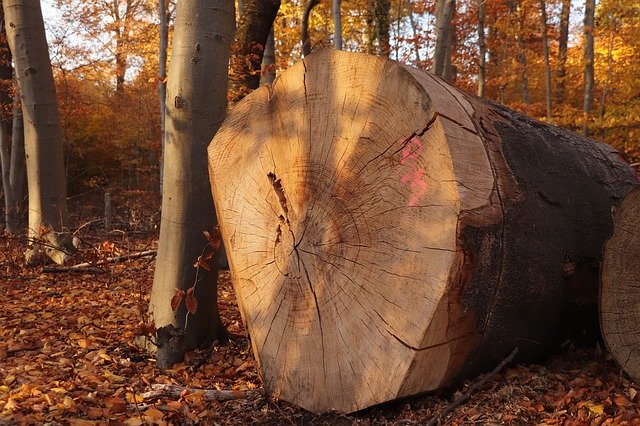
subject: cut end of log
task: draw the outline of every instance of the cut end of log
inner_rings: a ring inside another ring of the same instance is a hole
[[[421,385],[436,386],[444,380],[453,349],[447,334],[448,313],[446,300],[447,282],[456,280],[453,264],[462,262],[456,242],[457,218],[462,205],[459,178],[454,175],[446,134],[453,126],[462,143],[479,144],[478,136],[456,125],[447,127],[432,105],[432,96],[443,97],[464,114],[454,97],[441,88],[430,96],[405,68],[391,61],[359,55],[338,56],[327,50],[311,56],[282,75],[270,92],[261,88],[235,108],[209,149],[219,213],[233,257],[231,264],[239,292],[239,299],[263,375],[265,386],[271,393],[314,411],[352,411],[396,397],[400,392],[415,393],[415,389],[401,389],[410,370],[420,376]],[[228,172],[219,164],[227,164],[245,172],[234,182],[220,178]],[[430,361],[415,364],[416,354]],[[289,380],[300,384],[296,389],[286,385]]]
[[[509,120],[431,75],[384,58],[323,49],[283,72],[271,88],[260,88],[236,105],[208,148],[212,188],[241,313],[249,332],[264,384],[268,393],[314,412],[348,412],[448,385],[463,371],[472,372],[493,365],[517,346],[526,352],[532,344],[539,347],[564,300],[547,300],[560,295],[565,246],[553,239],[563,236],[548,227],[562,211],[545,200],[565,197],[565,193],[545,195],[525,172],[521,175],[532,196],[527,199],[502,152],[502,138],[492,122]],[[541,136],[529,140],[530,123],[516,116],[506,139],[521,142],[532,154],[556,146]],[[551,262],[532,257],[530,244],[555,247]],[[512,206],[524,199],[530,200],[525,211],[534,211],[543,227]],[[542,265],[543,274],[519,274],[520,264]],[[592,143],[582,151],[603,157],[603,151]],[[588,195],[609,204],[610,195]],[[527,231],[536,234],[530,243],[522,238]],[[511,306],[503,302],[509,296],[518,302]],[[564,150],[556,155],[566,163]],[[580,177],[601,172],[584,171]],[[468,360],[478,350],[478,359]]]
[[[628,194],[616,210],[614,216],[614,233],[605,246],[601,278],[600,309],[600,318],[602,333],[606,343],[612,355],[621,367],[636,383],[640,383],[640,263],[637,256],[640,251],[640,189],[635,189]]]

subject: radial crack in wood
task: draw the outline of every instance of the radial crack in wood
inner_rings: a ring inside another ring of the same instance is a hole
[[[433,75],[384,58],[323,49],[283,72],[273,86],[257,89],[234,107],[209,147],[209,163],[212,188],[241,313],[247,327],[266,392],[312,411],[353,411],[390,400],[446,386],[492,367],[518,346],[525,357],[545,355],[565,335],[562,313],[572,302],[572,280],[597,285],[597,272],[590,269],[611,229],[609,210],[636,182],[633,173],[612,148],[535,121],[455,89]],[[571,276],[563,273],[567,254],[574,260],[576,273]]]

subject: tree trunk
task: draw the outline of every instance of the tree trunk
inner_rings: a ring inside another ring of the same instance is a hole
[[[174,40],[168,73],[167,88],[166,146],[160,238],[150,305],[150,309],[157,331],[157,364],[162,367],[170,366],[182,359],[184,352],[212,342],[225,334],[217,309],[217,279],[218,265],[214,262],[207,267],[194,268],[194,264],[199,258],[206,259],[213,248],[208,247],[202,231],[213,233],[215,218],[207,172],[206,147],[224,118],[226,110],[228,61],[234,26],[234,3],[230,1],[212,3],[205,0],[180,0],[177,5]],[[191,288],[198,304],[195,312],[188,312],[186,304]],[[180,290],[186,294],[184,301],[178,304],[177,310],[172,309],[172,299]]]
[[[4,26],[4,15],[0,16],[0,42],[0,161],[2,173],[2,180],[3,190],[5,197],[5,228],[8,233],[15,234],[18,230],[17,222],[16,199],[16,195],[11,185],[10,177],[11,153],[11,134],[12,116],[11,118],[13,100],[11,93],[13,86],[12,74],[13,74],[11,53],[8,45],[6,33]]]
[[[594,81],[594,48],[595,0],[585,0],[584,32],[584,91],[583,114],[583,126],[582,133],[585,137],[589,135],[589,123],[592,105]]]
[[[245,0],[240,20],[232,50],[231,59],[230,99],[235,103],[253,90],[259,87],[261,75],[264,50],[272,27],[280,6],[280,0]]]
[[[16,221],[19,223],[20,216],[22,211],[23,202],[26,196],[25,190],[26,174],[25,151],[23,118],[19,100],[17,94],[14,99],[11,152],[10,169],[10,185],[13,191],[15,204],[14,205]]]
[[[302,20],[301,29],[301,33],[302,51],[303,57],[309,55],[311,52],[311,42],[308,29],[309,27],[309,20],[311,12],[314,7],[319,4],[319,0],[309,0],[305,9]]]
[[[165,124],[166,92],[166,79],[167,61],[168,39],[168,19],[166,5],[166,0],[158,0],[159,30],[159,59],[158,88],[160,111],[160,117],[161,153],[159,171],[160,193],[162,193],[163,170],[164,166]]]
[[[486,16],[485,7],[485,0],[477,0],[478,14],[478,25],[477,29],[478,35],[478,53],[479,57],[478,64],[478,82],[477,95],[480,97],[484,97],[485,90],[486,68],[486,56],[485,33],[485,20]]]
[[[525,359],[545,355],[565,338],[562,315],[570,306],[572,282],[570,263],[582,286],[597,285],[597,272],[589,268],[599,259],[604,240],[611,230],[610,207],[637,182],[633,173],[612,148],[531,119],[457,90],[428,73],[383,58],[325,49],[283,72],[271,90],[260,88],[235,107],[209,147],[210,177],[241,313],[249,332],[266,391],[315,412],[334,410],[349,412],[401,397],[448,386],[492,367],[517,346]],[[590,317],[598,321],[595,308]]]
[[[376,35],[376,25],[374,17],[374,0],[366,0],[366,7],[364,12],[365,28],[365,44],[364,49],[365,53],[372,54],[376,53],[375,45]]]
[[[517,26],[517,33],[516,38],[518,50],[517,59],[520,68],[520,72],[523,102],[528,106],[531,102],[528,80],[528,75],[525,38],[526,24],[526,13],[521,9],[525,6],[514,1],[512,11],[516,12]]]
[[[442,77],[444,76],[447,61],[451,63],[451,58],[447,59],[447,53],[451,55],[451,48],[450,44],[451,40],[450,34],[451,30],[451,24],[455,8],[455,0],[438,0],[436,4],[436,38],[433,61],[432,72],[436,75]]]
[[[420,68],[421,62],[420,47],[421,47],[418,34],[417,26],[414,18],[413,9],[414,5],[413,1],[409,1],[408,8],[409,20],[412,31],[413,41],[412,43],[416,61],[415,66]]]
[[[275,41],[274,30],[273,25],[267,39],[264,51],[264,54],[261,66],[262,68],[262,75],[263,83],[268,84],[273,84],[276,77],[275,52]]]
[[[604,119],[606,111],[607,100],[609,93],[611,83],[613,76],[613,55],[615,35],[615,30],[609,34],[607,46],[607,61],[606,78],[602,89],[600,107],[600,118]],[[604,131],[604,127],[602,130]]]
[[[342,34],[342,30],[341,7],[341,0],[333,0],[332,4],[332,8],[334,28],[334,34],[333,45],[336,50],[342,50],[342,41],[343,43]]]
[[[374,0],[374,13],[376,32],[376,36],[378,43],[378,54],[387,57],[389,56],[391,51],[390,42],[390,8],[391,4],[390,0]]]
[[[640,189],[636,188],[628,194],[614,214],[614,231],[612,237],[607,241],[604,251],[601,278],[600,301],[600,322],[604,339],[612,355],[621,367],[636,383],[640,383],[640,334],[638,330],[640,295],[638,289],[640,285],[640,265],[637,254],[640,250],[640,230],[638,218],[640,218]]]
[[[35,243],[34,248],[26,252],[27,262],[34,262],[38,254],[43,251],[57,263],[64,263],[72,246],[69,238],[67,204],[62,139],[57,100],[40,4],[38,0],[4,0],[3,5],[7,34],[13,57],[20,90],[24,124],[29,196],[29,239]],[[43,240],[47,241],[42,246],[38,242]]]
[[[568,42],[571,0],[562,0],[562,6],[560,18],[560,29],[558,45],[558,61],[557,78],[556,91],[557,103],[560,105],[564,103],[565,99],[565,85],[567,56]]]
[[[540,0],[541,18],[541,26],[543,49],[545,72],[545,95],[546,115],[547,121],[551,122],[552,116],[552,103],[551,70],[549,55],[549,49],[547,25],[546,0]]]

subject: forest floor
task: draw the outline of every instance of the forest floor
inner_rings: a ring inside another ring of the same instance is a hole
[[[448,408],[480,378],[461,384],[459,388],[375,407],[349,415],[331,414],[315,415],[264,394],[245,330],[239,316],[229,273],[221,272],[219,283],[219,307],[224,323],[235,339],[188,354],[184,363],[164,371],[156,368],[154,360],[134,345],[134,338],[144,332],[144,320],[153,278],[154,257],[143,257],[103,265],[101,273],[44,272],[43,267],[26,267],[22,260],[23,244],[7,236],[0,236],[0,293],[2,297],[0,313],[0,424],[64,424],[77,425],[122,424],[132,425],[151,424],[332,424],[381,424],[400,425],[425,424]],[[463,403],[441,418],[443,424],[556,424],[571,425],[640,424],[639,386],[632,384],[608,356],[597,348],[577,349],[569,342],[563,352],[540,365],[518,365],[517,360],[492,376]],[[92,232],[87,226],[78,261],[94,261],[116,255],[156,249],[157,232]],[[154,384],[173,384],[190,389],[173,396],[144,396]],[[237,391],[231,401],[208,401],[204,393],[192,389],[205,390],[228,389]]]

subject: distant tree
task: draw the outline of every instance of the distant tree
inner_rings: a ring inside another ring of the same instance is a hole
[[[595,0],[585,0],[584,30],[584,91],[583,114],[583,125],[582,132],[584,136],[589,136],[589,121],[591,112],[593,97],[593,90],[595,78],[594,75],[594,42],[595,20]]]
[[[234,44],[231,53],[231,80],[230,97],[233,102],[241,99],[251,91],[259,87],[260,83],[263,56],[267,41],[280,6],[280,0],[244,0]]]
[[[560,21],[558,45],[558,58],[557,73],[556,96],[557,102],[559,105],[564,103],[565,99],[566,73],[568,41],[571,4],[571,0],[562,0],[562,6],[560,16]]]
[[[27,262],[35,261],[43,251],[56,262],[63,263],[68,257],[68,251],[72,249],[69,236],[66,188],[61,130],[56,93],[46,39],[41,7],[39,0],[3,0],[3,7],[8,40],[14,60],[17,78],[20,90],[24,124],[29,196],[29,218],[28,235],[33,247],[26,252]],[[44,239],[47,244],[39,244]]]
[[[262,79],[264,83],[268,84],[272,84],[274,81],[276,76],[275,57],[275,38],[273,25],[266,42],[262,63]]]
[[[229,53],[235,24],[234,1],[180,0],[177,5],[173,44],[167,82],[166,138],[162,212],[158,253],[149,309],[157,329],[157,364],[166,367],[181,361],[185,352],[220,338],[226,334],[217,309],[217,284],[218,266],[215,262],[195,268],[194,264],[198,259],[205,260],[214,253],[204,237],[203,231],[214,234],[215,214],[208,175],[206,148],[223,120],[226,112]],[[175,295],[185,300],[181,303],[176,303]]]
[[[478,11],[478,24],[477,28],[478,38],[478,84],[477,93],[479,97],[484,97],[485,90],[486,68],[486,55],[485,32],[485,17],[486,19],[485,4],[486,0],[476,0]]]
[[[390,12],[391,4],[390,0],[374,0],[374,14],[376,30],[376,36],[378,44],[378,54],[384,56],[388,57],[391,51],[390,42]]]
[[[13,235],[18,232],[17,214],[18,196],[15,192],[10,180],[11,172],[11,140],[13,100],[12,60],[10,51],[4,26],[4,15],[0,16],[0,168],[2,172],[2,183],[4,195],[5,207],[5,230]]]
[[[452,76],[450,71],[451,65],[451,58],[453,37],[452,28],[452,20],[455,10],[455,0],[437,0],[436,5],[436,39],[433,58],[432,72],[450,82]]]
[[[334,28],[334,35],[333,42],[335,50],[342,50],[342,29],[341,6],[341,0],[333,0],[332,5],[333,18]]]
[[[517,1],[518,0],[509,0],[510,13],[515,16],[517,31],[516,35],[517,47],[517,60],[520,70],[520,76],[522,92],[522,100],[527,106],[531,104],[531,100],[529,86],[525,36],[526,38],[526,17],[527,15],[524,10],[525,4]]]
[[[309,34],[309,20],[311,12],[315,6],[319,5],[319,0],[309,0],[305,8],[303,15],[301,29],[301,34],[302,52],[303,56],[308,56],[311,52],[311,42]]]
[[[543,57],[545,68],[545,95],[546,117],[549,122],[552,117],[552,94],[551,69],[549,57],[549,48],[547,23],[546,0],[540,0],[541,23],[541,27],[543,50]]]
[[[151,40],[155,40],[156,29],[154,19],[155,11],[159,6],[157,0],[116,0],[98,1],[76,0],[54,0],[63,17],[63,21],[69,25],[55,31],[56,43],[64,45],[64,49],[67,54],[73,54],[74,65],[99,70],[106,69],[115,81],[115,91],[118,95],[124,92],[127,72],[131,67],[132,60],[152,45]]]

